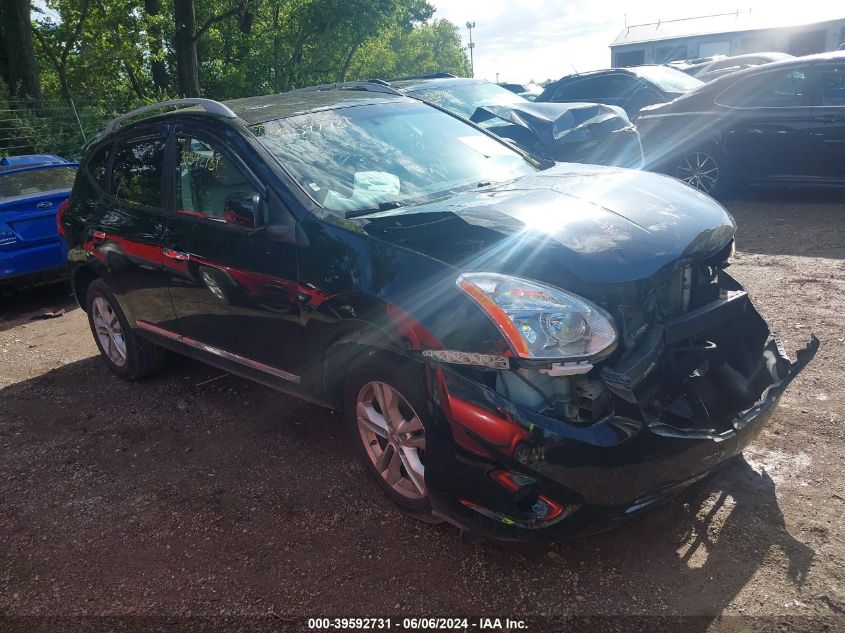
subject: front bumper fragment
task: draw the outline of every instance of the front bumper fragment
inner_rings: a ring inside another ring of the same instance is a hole
[[[433,512],[472,534],[502,540],[554,542],[613,527],[696,482],[739,453],[754,440],[773,413],[784,390],[814,356],[820,343],[814,336],[793,362],[774,339],[768,341],[763,351],[776,357],[780,367],[785,369],[780,379],[770,384],[750,407],[736,412],[726,429],[682,428],[658,416],[636,415],[637,406],[617,396],[614,413],[588,426],[578,426],[527,409],[502,397],[487,385],[445,365],[430,365],[438,378],[432,381],[432,407],[435,423],[427,441],[427,482]],[[449,416],[451,398],[487,412],[492,421],[498,420],[519,429],[513,440],[493,443],[486,439],[484,429],[464,427]],[[533,524],[514,519],[529,510],[538,497],[563,505],[566,511],[558,521]],[[528,489],[508,492],[490,478],[490,472],[500,469],[522,474],[536,482]],[[456,431],[472,445],[456,440]],[[518,443],[531,450],[514,451]]]

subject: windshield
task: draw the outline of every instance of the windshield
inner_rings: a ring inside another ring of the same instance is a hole
[[[663,92],[678,93],[682,93],[692,91],[705,84],[704,82],[681,71],[665,66],[642,66],[632,69],[638,75],[657,85]]]
[[[407,92],[408,94],[432,103],[465,118],[471,118],[478,107],[491,105],[498,106],[525,105],[526,99],[500,86],[486,82],[454,82],[445,87],[422,88]]]
[[[51,191],[71,189],[76,173],[76,167],[56,167],[14,172],[4,174],[0,170],[0,199],[29,195],[36,195]]]
[[[417,203],[464,187],[513,179],[538,169],[520,154],[459,120],[422,103],[398,103],[354,106],[293,116],[251,126],[250,130],[315,201],[330,211],[345,212],[377,208],[381,204],[399,205]]]

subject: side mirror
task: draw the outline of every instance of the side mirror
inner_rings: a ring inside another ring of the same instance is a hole
[[[262,227],[264,223],[262,204],[260,195],[253,193],[240,192],[226,196],[224,210],[224,219],[226,224],[251,229],[256,229]]]

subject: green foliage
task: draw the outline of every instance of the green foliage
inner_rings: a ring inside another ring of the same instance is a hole
[[[76,104],[76,111],[57,99],[45,101],[43,107],[37,110],[32,110],[24,103],[10,98],[7,87],[0,80],[0,156],[36,153],[49,153],[56,154],[69,158],[79,158],[81,149],[85,141],[102,129],[113,118],[119,114],[118,110],[104,107],[100,104]]]
[[[382,37],[373,39],[357,54],[350,78],[360,79],[375,78],[387,78],[438,72],[446,72],[461,76],[468,76],[470,72],[469,61],[462,46],[458,27],[447,20],[436,20],[429,23],[424,23],[413,28],[386,33]]]
[[[317,83],[364,77],[441,71],[468,74],[468,61],[456,26],[444,20],[430,21],[434,8],[424,0],[246,0],[194,0],[197,29],[211,20],[211,26],[196,39],[202,95],[222,99],[276,92]],[[151,65],[156,60],[167,69],[166,95],[178,97],[172,0],[152,0],[159,10],[155,16],[148,13],[146,0],[46,0],[33,25],[43,90],[48,97],[66,97],[105,108],[126,109],[132,105],[165,96],[154,87]],[[69,95],[62,95],[62,73]],[[242,27],[245,20],[251,24],[247,34]],[[65,68],[59,68],[64,53]]]
[[[199,84],[203,96],[225,99],[272,93],[320,83],[441,71],[465,76],[470,69],[457,26],[445,20],[431,20],[435,9],[425,0],[194,0]],[[80,122],[87,138],[118,113],[149,102],[178,97],[173,0],[43,0],[33,4],[34,47],[45,105],[40,111],[29,111],[0,91],[0,153],[55,152],[74,157],[83,143]],[[76,106],[80,121],[76,120],[72,105]]]

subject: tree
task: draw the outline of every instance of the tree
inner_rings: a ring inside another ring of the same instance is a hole
[[[297,87],[364,76],[381,76],[432,69],[462,72],[464,60],[457,29],[442,21],[428,24],[434,10],[427,0],[202,0],[39,0],[47,6],[33,26],[42,67],[42,88],[69,100],[70,93],[82,103],[95,103],[114,112],[144,101],[176,93],[193,98],[202,94],[219,99],[282,91]]]
[[[383,37],[373,40],[358,54],[349,75],[360,79],[375,78],[386,78],[436,72],[447,72],[460,76],[468,76],[470,72],[469,60],[462,46],[458,27],[447,20],[440,19],[418,25],[413,28],[388,32]]]
[[[161,4],[160,0],[144,0],[144,8],[147,21],[146,27],[149,43],[149,52],[151,76],[155,92],[160,96],[166,94],[168,90],[168,76],[165,61],[162,28],[160,21]]]
[[[197,50],[197,43],[208,31],[213,25],[240,14],[242,29],[245,25],[249,0],[238,0],[236,4],[227,10],[209,17],[197,30],[194,0],[173,0],[175,34],[173,43],[176,54],[177,75],[179,92],[187,97],[198,97],[201,93],[199,79],[199,66]]]
[[[40,29],[37,25],[32,25],[35,34],[45,54],[55,68],[58,76],[62,97],[68,104],[72,106],[72,97],[68,75],[68,64],[71,51],[79,45],[90,6],[90,0],[79,0],[78,3],[62,2],[60,14],[61,21],[57,23],[50,19],[46,19]]]
[[[359,52],[370,45],[372,41],[400,29],[409,29],[432,16],[434,8],[424,0],[272,0],[273,62],[274,89],[280,91],[310,84],[345,80]]]
[[[40,108],[42,104],[42,93],[38,66],[33,48],[29,0],[4,0],[0,8],[0,21],[2,21],[2,40],[4,44],[3,67],[3,78],[8,86],[12,99],[27,101],[35,108]]]

